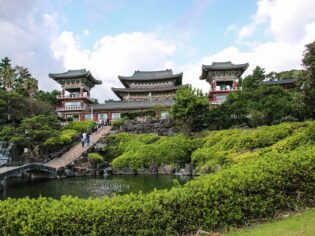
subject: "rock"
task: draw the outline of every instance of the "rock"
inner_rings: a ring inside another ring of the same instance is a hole
[[[175,124],[173,120],[174,119],[169,118],[161,120],[157,119],[148,119],[145,121],[133,120],[129,121],[125,121],[124,124],[119,127],[119,130],[115,131],[117,133],[118,131],[121,132],[138,133],[136,134],[145,133],[157,133],[157,134],[165,136],[172,135],[178,130],[176,129],[175,128]]]
[[[64,172],[66,176],[66,177],[70,177],[74,176],[74,172],[70,169],[66,168],[64,171]]]

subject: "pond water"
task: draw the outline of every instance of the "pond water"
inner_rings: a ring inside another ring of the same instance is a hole
[[[182,176],[160,175],[129,175],[121,176],[115,175],[113,176],[97,176],[64,178],[51,180],[52,179],[37,179],[15,178],[9,178],[7,181],[7,188],[5,192],[0,192],[0,199],[11,198],[19,198],[28,196],[34,198],[41,196],[46,197],[50,197],[58,199],[64,195],[76,196],[80,198],[96,197],[100,197],[113,194],[114,193],[123,194],[132,192],[133,193],[141,192],[146,193],[156,189],[170,189],[174,184],[174,180],[178,180],[180,184],[183,184],[191,179],[190,177]]]

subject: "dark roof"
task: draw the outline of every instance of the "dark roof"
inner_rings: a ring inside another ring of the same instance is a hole
[[[136,93],[147,92],[160,92],[173,91],[177,90],[180,86],[171,86],[167,87],[163,87],[147,88],[112,88],[112,90],[118,97],[122,99],[121,93]]]
[[[128,81],[154,81],[159,80],[157,81],[174,79],[176,80],[175,84],[177,85],[181,85],[182,83],[182,79],[183,73],[173,74],[173,71],[170,69],[166,69],[168,70],[154,71],[135,71],[133,75],[128,77],[129,76],[118,76],[118,77],[125,87],[128,87],[128,83],[125,82]]]
[[[228,61],[226,62],[213,62],[212,65],[202,65],[202,69],[217,70],[223,70],[236,69],[240,69],[245,71],[248,67],[249,65],[248,63],[240,64],[234,64],[230,62],[232,61]]]
[[[273,81],[263,81],[262,84],[265,85],[280,85],[289,84],[293,84],[299,79],[295,78],[291,78],[293,79],[288,79]]]
[[[148,109],[158,105],[169,107],[173,105],[174,104],[174,100],[173,99],[169,99],[167,100],[147,101],[129,101],[131,102],[125,101],[117,101],[107,102],[104,104],[92,104],[93,110],[123,110],[142,109]]]
[[[206,79],[207,73],[210,71],[227,70],[235,70],[237,69],[242,71],[242,73],[247,69],[249,65],[248,63],[240,64],[234,64],[230,62],[232,61],[229,61],[225,62],[213,62],[212,65],[202,65],[202,73],[200,77],[200,79]]]
[[[102,81],[98,80],[95,79],[90,72],[85,69],[81,69],[79,70],[69,70],[66,72],[62,73],[58,73],[52,74],[54,73],[49,73],[49,77],[57,81],[61,79],[80,78],[85,77],[89,79],[93,84],[102,84]]]

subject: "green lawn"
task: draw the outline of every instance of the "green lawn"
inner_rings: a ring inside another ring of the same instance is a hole
[[[269,223],[262,224],[257,226],[240,230],[226,234],[228,236],[238,236],[242,235],[247,236],[245,235],[256,236],[311,236],[315,235],[315,208],[299,213],[295,213],[291,215],[284,219]]]

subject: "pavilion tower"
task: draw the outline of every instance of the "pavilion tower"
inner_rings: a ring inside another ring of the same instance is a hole
[[[75,121],[91,120],[92,119],[90,111],[91,104],[95,104],[95,100],[90,97],[90,91],[95,85],[103,83],[102,81],[96,80],[88,70],[87,72],[84,68],[80,70],[68,70],[67,72],[55,74],[49,74],[49,77],[53,79],[62,86],[61,95],[57,97],[58,101],[57,111],[63,118],[67,119],[71,118]]]
[[[223,103],[226,99],[229,93],[233,92],[238,90],[238,83],[241,76],[248,67],[249,65],[248,63],[242,64],[234,64],[230,61],[226,62],[213,62],[212,65],[202,65],[202,73],[200,77],[201,80],[205,80],[210,83],[209,99],[211,104],[219,104]]]

